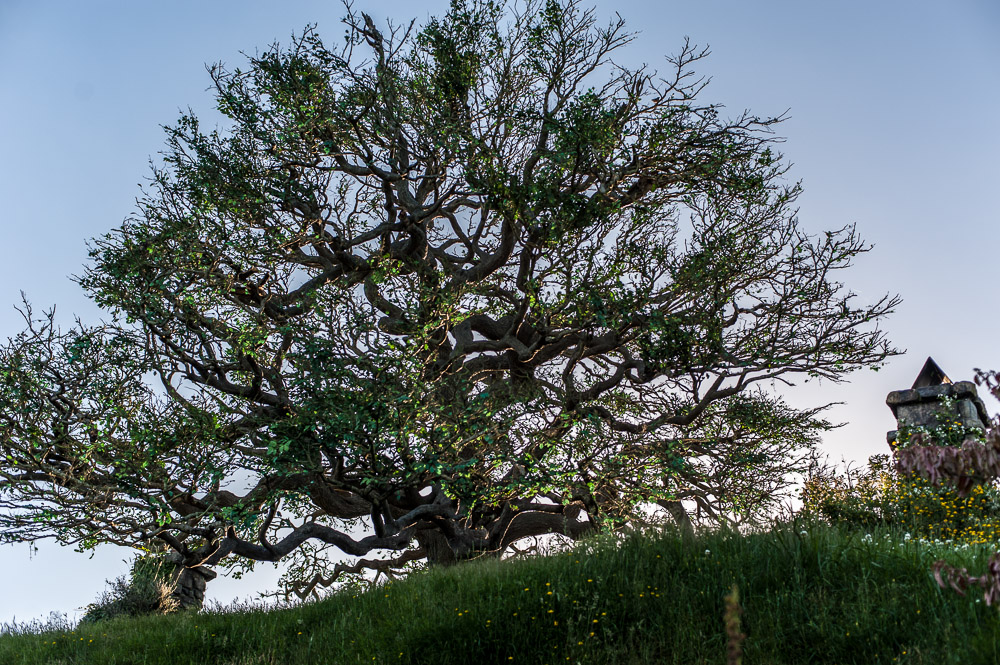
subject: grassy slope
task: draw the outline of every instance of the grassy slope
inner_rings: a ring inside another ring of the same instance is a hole
[[[621,545],[594,540],[572,553],[528,561],[482,562],[421,575],[357,597],[342,593],[323,602],[282,611],[169,616],[107,622],[68,633],[0,637],[0,663],[158,663],[177,665],[188,663],[249,664],[418,663],[486,665],[492,663],[634,663],[665,664],[724,663],[723,596],[735,582],[741,591],[746,664],[813,663],[1000,663],[1000,616],[997,609],[937,588],[929,572],[931,562],[942,554],[912,542],[902,543],[902,534],[877,533],[873,543],[838,529],[796,526],[747,537],[707,534],[687,544],[672,534],[631,539]],[[949,559],[977,571],[985,569],[988,550],[949,555]]]

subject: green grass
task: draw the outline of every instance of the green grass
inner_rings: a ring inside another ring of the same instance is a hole
[[[1000,663],[1000,613],[985,606],[973,590],[967,598],[937,587],[930,573],[931,562],[943,556],[974,571],[984,571],[990,550],[982,548],[953,552],[907,540],[899,532],[875,531],[871,539],[845,529],[796,524],[753,535],[709,533],[687,542],[670,533],[630,538],[619,544],[606,539],[590,541],[570,553],[524,561],[486,561],[420,574],[369,593],[336,595],[322,602],[272,612],[206,613],[115,620],[78,628],[74,631],[0,636],[0,663],[121,664],[315,664],[421,663],[475,665],[509,663],[724,664],[723,597],[736,583],[743,608],[745,664],[859,663]]]

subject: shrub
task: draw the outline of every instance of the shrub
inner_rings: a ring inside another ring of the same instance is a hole
[[[817,474],[807,480],[803,489],[804,512],[822,517],[829,522],[864,528],[880,525],[897,526],[923,538],[955,541],[970,544],[977,544],[1000,541],[1000,490],[995,483],[976,486],[964,495],[954,487],[946,485],[936,486],[920,476],[899,473],[886,455],[871,456],[867,468]]]
[[[177,599],[173,597],[174,583],[170,574],[170,565],[163,556],[157,555],[138,556],[134,559],[128,576],[122,576],[108,582],[108,586],[95,603],[88,605],[81,621],[86,623],[106,620],[124,616],[131,617],[155,614],[166,614],[174,612],[180,607]]]

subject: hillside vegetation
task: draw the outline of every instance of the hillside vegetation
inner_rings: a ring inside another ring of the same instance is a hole
[[[723,623],[724,597],[736,583],[741,596],[744,662],[759,664],[842,663],[1000,663],[1000,616],[973,592],[967,597],[937,587],[930,571],[933,560],[943,557],[974,570],[983,569],[991,551],[987,546],[956,549],[912,538],[898,530],[874,529],[867,533],[799,521],[756,534],[706,533],[689,540],[670,532],[588,540],[568,553],[516,561],[485,561],[431,571],[364,593],[340,592],[323,601],[282,610],[170,615],[107,621],[67,631],[0,636],[0,662],[32,664],[270,664],[433,663],[438,664],[545,663],[685,664],[726,662],[726,636]]]

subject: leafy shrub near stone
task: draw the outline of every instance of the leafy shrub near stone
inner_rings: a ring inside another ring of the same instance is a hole
[[[945,485],[936,487],[923,477],[899,474],[888,455],[871,456],[867,469],[828,473],[806,480],[802,495],[804,512],[818,516],[830,522],[862,528],[878,526],[892,526],[907,530],[917,536],[935,540],[949,540],[972,545],[1000,541],[1000,490],[995,484],[977,486],[963,496],[956,488]]]
[[[133,561],[128,576],[121,576],[108,582],[108,587],[94,603],[88,605],[80,622],[91,623],[116,618],[171,613],[179,610],[179,603],[173,594],[175,585],[171,578],[171,567],[162,556],[154,555],[136,556]]]

